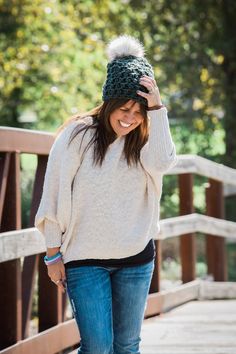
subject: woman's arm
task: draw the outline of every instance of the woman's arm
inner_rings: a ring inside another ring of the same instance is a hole
[[[167,109],[164,107],[158,110],[149,111],[148,115],[150,118],[149,137],[148,141],[145,145],[141,150],[140,159],[143,166],[151,175],[157,172],[164,173],[175,164],[176,160],[176,153],[175,146],[172,139],[170,131],[167,113]]]
[[[52,248],[47,248],[46,255],[49,257],[51,257],[58,253],[60,251],[60,247],[56,247]]]
[[[39,207],[35,217],[35,226],[45,237],[46,248],[60,248],[62,241],[62,235],[66,230],[70,218],[71,210],[71,201],[72,185],[73,179],[80,164],[79,144],[75,140],[68,146],[69,139],[72,131],[76,123],[72,123],[57,137],[50,151],[44,180],[43,191]]]
[[[65,286],[66,278],[65,271],[65,267],[62,261],[62,259],[59,260],[59,261],[54,264],[50,265],[47,266],[48,275],[53,282],[59,287],[59,289],[65,292]],[[52,248],[47,248],[47,252],[46,253],[47,257],[51,257],[58,253],[60,250],[60,248],[59,247],[56,247]]]
[[[143,166],[148,173],[155,177],[157,173],[162,173],[166,172],[169,168],[173,166],[176,160],[176,152],[174,143],[173,143],[170,131],[166,106],[156,110],[152,110],[152,107],[159,106],[159,107],[163,106],[158,86],[157,85],[155,79],[147,76],[140,77],[140,84],[146,87],[148,91],[148,93],[141,91],[137,91],[138,94],[146,99],[151,110],[147,112],[150,119],[149,136],[148,142],[145,145],[141,150],[140,159]]]

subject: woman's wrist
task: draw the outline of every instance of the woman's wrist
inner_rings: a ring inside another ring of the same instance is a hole
[[[51,257],[58,253],[60,251],[60,247],[55,247],[53,248],[47,248],[47,249],[46,253],[47,257]]]
[[[60,251],[57,252],[57,253],[52,256],[50,256],[50,257],[46,255],[44,258],[44,261],[47,266],[60,262],[62,259],[62,255]]]
[[[159,104],[161,105],[156,105],[148,107],[147,110],[148,111],[157,110],[162,108],[166,106],[163,104]]]

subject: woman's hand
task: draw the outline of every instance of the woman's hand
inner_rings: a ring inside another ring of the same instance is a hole
[[[148,103],[148,107],[152,107],[158,105],[162,105],[159,89],[157,86],[155,79],[145,75],[140,78],[140,85],[146,87],[149,92],[147,93],[144,92],[139,90],[137,92],[139,95],[147,99]]]
[[[65,268],[64,264],[62,260],[61,260],[58,262],[47,266],[48,271],[48,275],[53,282],[59,287],[59,289],[65,292],[65,285],[66,279],[65,272]]]

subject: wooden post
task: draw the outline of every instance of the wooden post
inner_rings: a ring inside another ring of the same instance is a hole
[[[39,258],[38,273],[39,271],[38,284],[38,305],[39,327],[39,332],[43,331],[51,327],[56,325],[64,320],[66,307],[66,294],[62,294],[62,293],[54,283],[52,283],[48,276],[46,267],[43,260],[44,254],[41,254]],[[42,192],[43,182],[46,166],[46,160],[41,157],[39,160],[39,164],[41,160],[41,168],[40,177],[38,174],[38,179],[40,182],[40,187],[38,184],[37,196],[38,197],[34,199],[40,200]]]
[[[206,235],[206,249],[208,270],[208,274],[212,275],[215,281],[227,281],[227,266],[226,259],[225,238],[217,236],[211,235]],[[206,215],[210,216],[223,219],[224,217],[224,206],[223,187],[222,183],[212,179],[209,179],[209,185],[206,189]]]
[[[21,268],[20,259],[16,260],[8,261],[0,264],[0,312],[0,350],[11,345],[22,339],[21,320],[22,313],[21,292]],[[20,229],[21,227],[21,206],[20,183],[20,157],[19,153],[11,153],[8,173],[6,173],[6,164],[8,160],[2,153],[1,156],[1,162],[0,166],[1,170],[0,176],[7,178],[2,214],[1,232]],[[5,183],[2,179],[0,182],[1,186]]]
[[[195,267],[196,261],[195,240],[195,236],[192,232],[191,234],[185,234],[180,237],[180,253],[182,268],[182,280],[184,284],[195,279]],[[180,215],[190,214],[194,212],[193,201],[193,174],[179,174],[179,187],[180,209]]]
[[[23,266],[22,279],[22,297],[23,301],[22,326],[23,338],[27,338],[29,334],[29,324],[31,316],[34,288],[36,273],[38,269],[39,255],[35,255],[31,256],[25,257]],[[48,157],[47,155],[38,155],[38,165],[36,171],[34,183],[33,193],[31,207],[29,227],[34,227],[34,220],[39,204],[41,196]]]
[[[43,260],[44,254],[41,253],[39,263],[39,296],[38,300],[39,322],[39,332],[43,331],[62,322],[63,316],[63,299],[62,292],[58,288],[49,278],[47,272],[46,266]]]
[[[156,253],[155,260],[155,266],[153,274],[149,293],[153,293],[161,291],[160,290],[160,280],[161,264],[162,260],[161,249],[161,240],[155,240]]]

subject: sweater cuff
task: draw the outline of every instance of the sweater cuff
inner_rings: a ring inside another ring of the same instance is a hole
[[[58,224],[47,219],[45,220],[44,231],[46,247],[49,248],[60,247],[61,245],[62,234],[61,229],[60,229]]]

